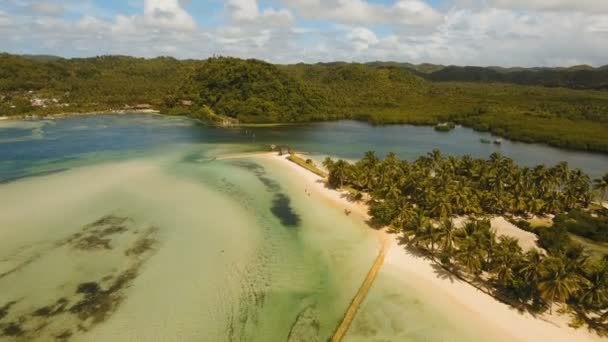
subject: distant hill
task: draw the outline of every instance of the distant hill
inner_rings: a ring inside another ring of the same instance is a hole
[[[487,82],[510,83],[524,85],[537,85],[549,87],[562,87],[576,89],[589,89],[604,90],[608,89],[608,65],[597,68],[587,65],[580,65],[568,67],[557,67],[553,68],[543,67],[526,68],[516,67],[509,68],[494,66],[487,67],[467,66],[447,66],[424,63],[418,64],[391,62],[371,62],[366,64],[373,67],[394,66],[410,70],[430,81],[447,82]]]
[[[398,67],[408,69],[421,74],[427,74],[436,72],[446,67],[443,65],[432,64],[428,63],[416,64],[409,63],[391,62],[376,61],[372,62],[366,63],[367,65],[375,67],[388,67],[386,66]]]
[[[579,66],[568,68],[540,68],[513,70],[498,68],[468,67],[449,66],[428,74],[422,76],[432,81],[484,82],[496,82],[511,83],[525,85],[538,85],[550,87],[563,87],[577,89],[594,89],[603,90],[608,89],[608,68],[594,68],[587,66]]]

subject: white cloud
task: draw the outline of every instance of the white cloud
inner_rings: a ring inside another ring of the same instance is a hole
[[[257,0],[228,0],[226,6],[228,14],[232,22],[236,24],[261,24],[267,26],[288,26],[292,24],[294,20],[293,16],[290,11],[284,9],[276,10],[272,8],[268,8],[260,11]]]
[[[229,11],[232,18],[233,19],[238,21],[243,20],[252,20],[257,19],[260,14],[258,8],[257,1],[253,0],[228,0],[226,5]]]
[[[181,7],[182,5],[179,0],[144,0],[144,10],[142,15],[127,16],[121,15],[117,15],[115,25],[111,28],[113,32],[122,34],[133,33],[147,29],[151,29],[175,31],[192,31],[196,30],[197,26],[193,18]]]
[[[177,0],[144,0],[144,20],[149,25],[167,29],[184,30],[192,30],[196,29],[196,24],[193,18],[181,7],[183,5]]]
[[[355,50],[359,52],[366,50],[371,46],[378,43],[378,39],[374,32],[364,27],[354,27],[350,33],[348,33],[348,38],[351,42]]]
[[[299,14],[312,19],[320,19],[333,20],[340,23],[360,25],[365,24],[394,24],[414,26],[429,26],[439,24],[442,19],[442,15],[426,3],[420,0],[402,0],[396,1],[390,6],[373,3],[362,0],[285,0],[286,5],[296,8]]]
[[[608,1],[604,0],[488,0],[487,5],[499,8],[506,9],[530,10],[545,11],[580,11],[593,13],[602,12],[608,12]]]
[[[64,8],[62,4],[56,2],[44,1],[39,1],[29,4],[27,7],[28,10],[34,13],[41,14],[41,15],[58,16],[62,15],[64,12]]]

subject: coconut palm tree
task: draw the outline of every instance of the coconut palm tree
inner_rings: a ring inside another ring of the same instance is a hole
[[[366,190],[371,190],[375,187],[377,180],[377,171],[380,161],[373,151],[368,151],[360,161],[356,163],[356,167],[359,172],[359,182],[362,188]]]
[[[323,161],[322,164],[330,173],[332,169],[335,164],[335,162],[330,157],[326,157]]]
[[[541,298],[552,307],[552,303],[557,302],[564,302],[579,290],[582,282],[579,275],[568,271],[565,263],[562,257],[548,256],[541,262],[540,277],[538,284],[538,288]]]
[[[543,255],[539,251],[538,249],[534,248],[525,253],[525,260],[524,265],[521,270],[525,280],[530,284],[535,286],[538,282],[540,278],[540,273],[543,259]]]
[[[441,222],[441,227],[439,231],[439,236],[440,246],[443,252],[449,257],[453,256],[455,244],[457,239],[457,234],[458,230],[455,225],[452,219],[448,218],[444,218]]]
[[[430,223],[430,219],[428,217],[426,212],[420,209],[417,209],[412,212],[409,220],[403,223],[403,230],[405,234],[413,235],[413,238],[409,240],[418,248],[419,244],[423,239],[424,231]]]
[[[336,162],[336,163],[332,165],[332,169],[330,171],[329,178],[329,182],[331,186],[336,187],[343,187],[345,182],[348,178],[349,174],[349,170],[350,164],[345,161],[341,159]]]
[[[479,275],[481,271],[483,256],[483,251],[477,240],[474,237],[470,236],[464,239],[459,241],[458,245],[458,249],[455,255],[457,261],[464,267],[467,272],[473,275]]]
[[[500,236],[499,240],[494,249],[492,262],[490,271],[494,274],[499,285],[505,287],[513,281],[515,276],[515,266],[521,262],[522,258],[522,251],[516,238],[504,236]]]
[[[552,183],[551,178],[549,171],[545,165],[537,165],[533,170],[533,179],[534,185],[538,188],[541,193],[545,193],[549,191]]]
[[[608,262],[605,260],[601,260],[592,266],[585,276],[587,280],[582,286],[580,294],[577,299],[579,304],[590,310],[597,310],[608,307]]]

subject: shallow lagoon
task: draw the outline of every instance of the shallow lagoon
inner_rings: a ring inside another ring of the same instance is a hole
[[[1,340],[63,338],[77,340],[98,340],[323,341],[328,339],[376,255],[377,239],[366,226],[336,209],[307,196],[295,176],[283,173],[271,163],[258,160],[213,160],[216,156],[259,148],[259,144],[244,144],[250,139],[271,141],[275,133],[264,135],[261,131],[221,130],[200,127],[186,119],[136,115],[82,117],[56,121],[19,123],[14,128],[0,128],[0,175],[5,183],[0,185],[0,326]],[[443,304],[437,296],[391,278],[390,273],[381,273],[346,340],[445,341],[497,340],[491,334]],[[319,154],[333,153],[324,145],[301,142],[297,143]],[[339,152],[345,145],[333,144],[337,155],[350,156]]]

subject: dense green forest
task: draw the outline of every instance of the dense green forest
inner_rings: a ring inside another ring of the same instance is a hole
[[[417,71],[396,63],[357,64],[349,63],[275,65],[261,61],[222,57],[203,60],[179,60],[164,57],[149,59],[115,56],[75,59],[23,56],[0,54],[0,115],[44,114],[129,108],[138,104],[148,104],[169,114],[192,115],[215,123],[302,122],[343,119],[356,119],[378,124],[400,123],[434,125],[449,121],[509,138],[529,142],[542,142],[561,147],[608,152],[608,91],[528,86],[500,83],[460,82],[433,82],[421,77],[421,73],[435,73],[446,69],[428,64],[416,66]],[[43,103],[34,103],[36,98],[43,99]]]
[[[531,168],[518,166],[514,161],[496,153],[485,159],[475,159],[469,156],[447,157],[436,150],[411,162],[400,160],[391,152],[382,161],[371,151],[355,163],[327,158],[323,163],[329,172],[327,180],[330,187],[351,189],[351,199],[356,201],[366,199],[370,207],[371,223],[378,227],[388,226],[391,231],[399,235],[402,242],[420,251],[452,273],[488,291],[498,298],[520,309],[538,313],[551,309],[554,303],[562,303],[575,318],[575,325],[585,323],[605,334],[608,330],[608,257],[591,258],[583,246],[573,241],[570,234],[581,235],[598,242],[605,241],[608,218],[608,211],[604,208],[590,206],[591,201],[608,189],[603,180],[608,179],[608,175],[596,180],[593,194],[590,177],[577,169],[570,169],[565,162],[551,167],[541,165]],[[519,217],[524,221],[533,215],[542,216],[556,214],[553,227],[534,228],[540,249],[523,250],[515,237],[498,236],[489,219],[493,216]],[[456,223],[455,218],[464,218],[462,226]]]
[[[388,62],[373,62],[366,64],[374,67],[393,66],[408,69],[420,76],[431,81],[438,81],[461,82],[511,83],[523,85],[540,85],[550,87],[561,87],[577,89],[608,89],[608,65],[597,68],[585,65],[574,66],[567,68],[550,68],[546,67],[528,68],[479,67],[473,66],[449,66],[430,64],[419,64]]]

